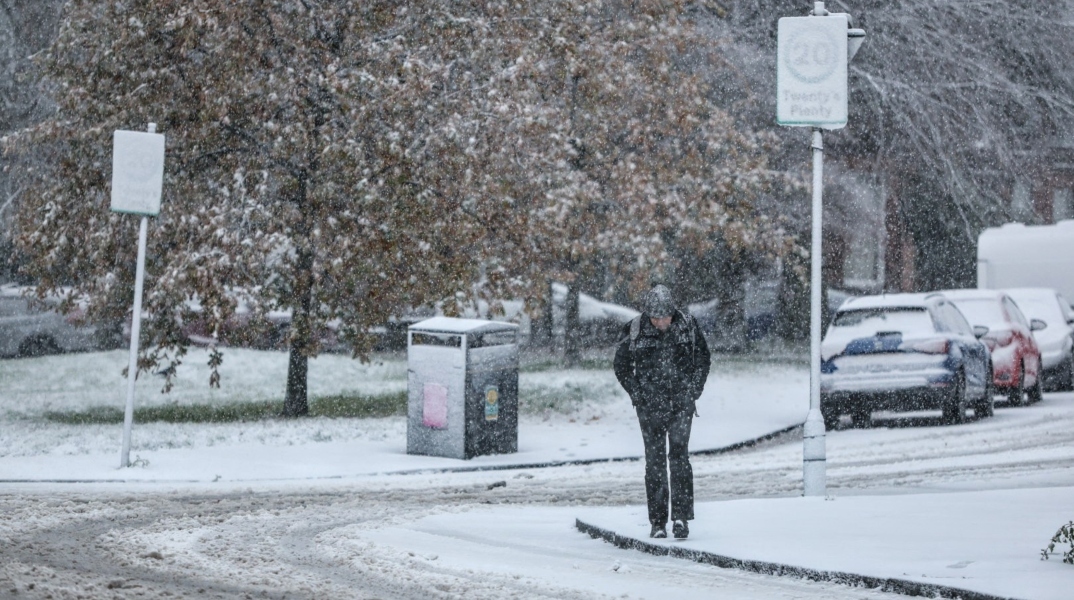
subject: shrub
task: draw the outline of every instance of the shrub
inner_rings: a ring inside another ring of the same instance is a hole
[[[1054,552],[1056,544],[1068,543],[1072,546],[1063,555],[1063,563],[1074,564],[1074,520],[1061,527],[1051,539],[1047,547],[1041,551],[1042,560],[1047,560],[1050,554]]]

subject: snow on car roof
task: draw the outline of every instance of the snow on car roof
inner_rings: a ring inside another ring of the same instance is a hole
[[[898,293],[896,294],[886,294],[856,297],[847,300],[840,306],[839,311],[855,310],[873,308],[902,307],[907,308],[925,308],[929,303],[929,298],[935,295],[934,293]]]
[[[0,284],[0,296],[7,297],[14,297],[23,295],[22,288],[14,284],[9,284]]]
[[[954,301],[963,300],[982,300],[986,299],[993,300],[997,300],[1005,293],[1001,290],[987,289],[972,288],[968,289],[959,289],[945,290],[940,292],[946,297]]]
[[[58,306],[70,293],[70,288],[64,287],[58,288],[51,294],[47,295],[39,300],[36,294],[36,288],[33,286],[26,286],[13,283],[0,284],[0,297],[9,298],[21,298],[33,301],[41,300],[46,304],[52,306]],[[75,304],[81,308],[85,309],[89,300],[84,296],[74,298]]]
[[[605,318],[624,323],[628,322],[642,313],[630,307],[599,300],[584,293],[579,293],[579,318],[583,321]],[[569,286],[556,282],[552,286],[554,301],[558,304],[565,304]]]
[[[1055,289],[1042,287],[1024,287],[1020,288],[1005,288],[1003,291],[1014,298],[1039,299],[1050,300],[1055,299],[1057,292]]]

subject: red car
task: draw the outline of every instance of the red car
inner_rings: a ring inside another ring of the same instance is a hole
[[[1009,402],[1013,405],[1021,405],[1042,400],[1042,370],[1041,353],[1032,332],[1047,326],[1038,319],[1028,320],[1012,299],[1003,291],[982,289],[960,289],[942,292],[965,316],[971,325],[988,327],[988,331],[982,338],[991,352],[994,376],[994,386],[997,391],[1008,395]]]

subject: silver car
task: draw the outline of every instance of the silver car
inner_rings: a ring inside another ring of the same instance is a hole
[[[100,345],[102,334],[96,326],[77,326],[72,316],[66,317],[49,307],[49,303],[32,302],[25,294],[26,289],[12,284],[0,285],[0,357],[25,357],[95,349]]]
[[[856,426],[868,425],[874,410],[914,411],[940,409],[945,423],[963,423],[968,408],[973,408],[978,418],[992,415],[994,406],[990,350],[979,338],[988,331],[985,327],[973,328],[955,306],[940,293],[867,296],[848,300],[835,312],[822,344],[821,385],[821,407],[826,426],[833,429],[843,414],[849,414]]]

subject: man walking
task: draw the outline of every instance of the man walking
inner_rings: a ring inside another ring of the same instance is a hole
[[[645,482],[649,519],[652,526],[650,538],[667,538],[669,483],[668,471],[670,465],[670,507],[674,538],[683,539],[689,535],[688,522],[694,518],[693,476],[688,453],[689,439],[696,401],[702,393],[710,368],[710,353],[706,342],[692,316],[676,309],[670,290],[665,285],[656,285],[645,296],[642,314],[625,326],[614,359],[615,374],[636,408],[645,449]]]

